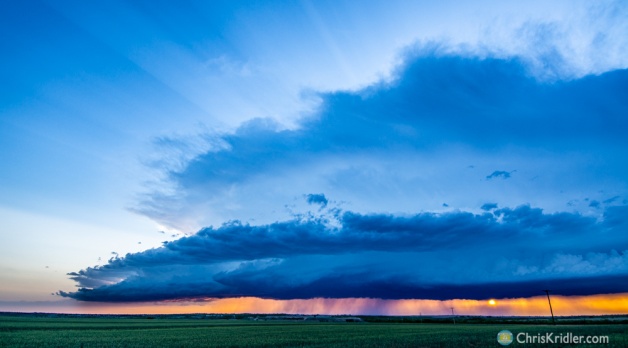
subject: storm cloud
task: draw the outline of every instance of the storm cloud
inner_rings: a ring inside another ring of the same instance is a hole
[[[504,207],[528,203],[554,211],[566,209],[567,202],[589,192],[606,192],[611,195],[625,195],[626,162],[614,154],[623,152],[627,144],[623,130],[628,129],[628,70],[619,70],[573,80],[543,81],[530,74],[528,65],[516,57],[500,58],[448,54],[444,47],[424,45],[409,50],[391,79],[380,81],[357,91],[313,92],[321,102],[316,111],[304,116],[295,128],[287,128],[269,118],[253,119],[230,133],[206,135],[215,146],[193,158],[184,165],[167,171],[165,175],[173,190],[169,192],[147,192],[134,210],[163,224],[189,232],[232,219],[269,222],[287,218],[265,203],[270,201],[287,203],[306,192],[333,193],[336,200],[357,204],[354,209],[361,211],[436,211],[445,200],[451,208],[479,207],[479,201],[498,202]],[[517,168],[516,181],[512,172],[502,168]],[[223,220],[208,218],[207,210]],[[310,202],[325,202],[310,195]],[[470,162],[474,163],[475,170],[467,170]],[[602,175],[606,180],[594,180]]]
[[[162,247],[109,260],[108,264],[70,273],[79,288],[76,292],[58,292],[62,296],[85,301],[120,302],[249,296],[278,299],[369,297],[391,299],[448,299],[459,298],[482,299],[499,296],[508,297],[537,295],[540,288],[551,288],[555,294],[579,295],[628,291],[628,235],[624,219],[628,206],[619,206],[606,210],[602,220],[573,213],[544,213],[541,209],[523,205],[515,208],[504,208],[480,214],[458,211],[446,213],[422,213],[406,216],[386,214],[366,214],[330,209],[319,215],[262,225],[253,225],[233,221],[216,228],[206,228],[193,235],[166,243]]]
[[[530,75],[520,60],[445,55],[436,50],[411,53],[394,78],[353,92],[320,93],[321,104],[317,112],[304,118],[297,128],[287,129],[269,119],[256,119],[227,134],[214,135],[216,146],[166,174],[175,189],[173,194],[149,193],[136,210],[158,221],[175,226],[187,215],[212,213],[224,219],[219,223],[208,223],[196,233],[146,251],[110,259],[106,265],[88,268],[69,274],[80,289],[58,294],[80,300],[111,302],[218,298],[248,296],[278,299],[369,297],[392,299],[437,299],[533,296],[545,287],[565,296],[628,291],[628,207],[613,199],[595,209],[567,204],[625,195],[626,160],[616,156],[628,144],[622,130],[628,128],[627,71],[621,70],[574,80],[545,82]],[[306,208],[313,204],[320,206],[316,212],[299,213],[295,197],[305,198]],[[283,202],[289,211],[281,217],[270,202]],[[510,172],[494,168],[518,168],[515,179]]]

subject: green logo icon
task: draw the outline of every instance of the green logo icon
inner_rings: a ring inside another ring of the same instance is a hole
[[[504,346],[510,345],[513,341],[513,333],[508,330],[501,330],[497,335],[497,339],[498,343]]]

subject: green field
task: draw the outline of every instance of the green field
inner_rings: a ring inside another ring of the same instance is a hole
[[[543,325],[473,324],[369,323],[333,323],[277,321],[227,320],[155,318],[151,319],[124,318],[48,317],[13,316],[0,316],[0,347],[361,347],[501,347],[496,340],[497,332],[506,328],[514,333],[527,332],[531,335],[549,332],[557,334],[570,332],[576,335],[609,335],[609,344],[600,346],[610,347],[628,347],[628,324],[606,325]],[[565,347],[569,345],[556,344],[550,345],[531,344],[525,345],[514,342],[510,347],[524,346],[528,347],[541,346]],[[581,344],[577,347],[599,346]]]

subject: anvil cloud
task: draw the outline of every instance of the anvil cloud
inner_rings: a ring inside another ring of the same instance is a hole
[[[569,201],[595,199],[601,201],[617,195],[625,198],[628,164],[616,155],[624,153],[628,145],[624,132],[628,127],[627,71],[620,70],[573,80],[545,81],[531,75],[527,65],[516,58],[502,59],[446,54],[441,47],[423,47],[412,50],[392,81],[384,81],[355,92],[320,93],[321,107],[294,129],[286,129],[269,119],[257,119],[244,124],[234,133],[208,135],[214,145],[208,151],[197,156],[183,167],[167,172],[174,193],[150,192],[136,210],[166,225],[177,227],[185,226],[184,221],[197,221],[187,230],[221,222],[205,218],[207,212],[229,219],[270,222],[288,217],[275,213],[280,207],[309,192],[323,192],[362,211],[435,211],[444,203],[455,208],[476,208],[489,201],[510,207],[528,203],[552,211],[564,211]]]

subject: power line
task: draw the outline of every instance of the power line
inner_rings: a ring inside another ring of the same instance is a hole
[[[553,313],[550,297],[550,293],[549,295],[550,290],[542,290],[546,293],[548,300],[549,306],[552,318],[553,325],[556,325],[555,320]]]

